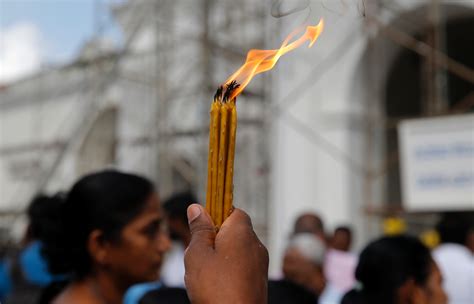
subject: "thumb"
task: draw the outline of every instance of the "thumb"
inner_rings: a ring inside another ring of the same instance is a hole
[[[202,206],[198,204],[193,204],[188,207],[187,212],[188,221],[191,235],[191,239],[189,247],[214,247],[214,243],[216,232],[212,220]]]

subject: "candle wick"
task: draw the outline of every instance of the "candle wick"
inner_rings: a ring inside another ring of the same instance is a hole
[[[237,83],[234,79],[233,81],[229,83],[226,87],[226,90],[224,94],[223,100],[224,102],[228,102],[233,91],[239,87],[241,85]]]
[[[219,87],[216,92],[214,96],[214,101],[216,101],[221,100],[223,91],[223,86],[219,86]]]

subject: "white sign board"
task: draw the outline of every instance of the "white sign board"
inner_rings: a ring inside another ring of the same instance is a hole
[[[402,195],[404,206],[409,211],[439,211],[462,210],[474,210],[474,114],[449,116],[439,118],[419,119],[403,121],[398,127],[400,150],[400,162]]]

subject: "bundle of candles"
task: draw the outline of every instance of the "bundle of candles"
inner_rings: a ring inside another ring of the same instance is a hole
[[[325,26],[322,19],[318,24],[314,26],[307,26],[303,35],[294,41],[290,43],[291,39],[300,32],[301,28],[294,31],[286,37],[279,49],[269,50],[249,50],[245,63],[232,75],[226,80],[225,84],[218,89],[214,97],[210,112],[210,125],[207,186],[206,203],[206,209],[218,229],[233,210],[233,181],[237,123],[236,97],[248,84],[255,75],[271,69],[282,55],[298,47],[308,40],[310,48],[317,39]]]
[[[208,160],[208,173],[206,203],[206,208],[217,227],[220,227],[225,218],[229,215],[232,209],[233,199],[233,174],[237,124],[236,97],[230,99],[232,92],[240,86],[234,80],[224,87],[220,86],[214,97],[210,113],[211,117],[210,122],[209,149]]]

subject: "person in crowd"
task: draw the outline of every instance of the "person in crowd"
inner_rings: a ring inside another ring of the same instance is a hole
[[[189,244],[191,236],[187,219],[187,209],[192,203],[197,201],[192,193],[188,192],[181,192],[173,195],[163,203],[164,214],[169,236],[172,241],[171,247],[165,255],[160,274],[160,282],[150,282],[138,284],[133,286],[125,293],[124,304],[134,304],[151,302],[156,304],[167,298],[169,303],[172,298],[172,303],[189,303],[186,293],[184,279],[185,272],[184,263],[184,253],[185,249]]]
[[[169,240],[160,229],[162,219],[157,196],[151,183],[147,180],[139,176],[112,171],[103,171],[86,176],[78,181],[64,198],[60,208],[60,216],[55,226],[56,230],[42,238],[44,245],[43,252],[48,261],[50,269],[53,273],[68,273],[71,277],[71,281],[55,299],[55,303],[121,303],[124,292],[130,285],[143,281],[151,281],[157,278],[156,272],[161,262],[162,256],[169,246]]]
[[[156,281],[163,258],[170,245],[166,232],[162,230],[163,216],[158,196],[151,182],[140,176],[109,170],[87,175],[76,182],[67,195],[60,209],[61,216],[56,226],[56,231],[45,237],[43,252],[48,261],[52,273],[68,273],[71,279],[69,283],[54,299],[54,304],[97,303],[119,304],[123,302],[126,290],[135,283]],[[191,238],[185,257],[186,272],[185,277],[188,295],[193,303],[224,303],[228,301],[236,303],[264,303],[267,297],[266,282],[268,263],[268,253],[255,235],[249,218],[243,211],[236,209],[222,226],[217,235],[211,219],[200,205],[191,205],[188,209],[188,217],[191,233]]]
[[[323,263],[326,250],[325,244],[317,237],[309,233],[301,233],[293,236],[290,241],[283,260],[283,269],[284,277],[305,287],[309,290],[313,292],[316,296],[320,296],[325,288],[326,282],[323,272]]]
[[[466,243],[467,248],[470,250],[473,255],[474,255],[474,224],[472,224],[469,229],[469,230]]]
[[[59,210],[63,194],[60,193],[54,196],[40,195],[34,198],[27,211],[28,218],[30,223],[28,227],[25,239],[27,244],[20,257],[20,262],[26,278],[31,282],[40,286],[46,286],[52,282],[55,278],[48,270],[48,265],[41,253],[42,249],[42,244],[41,239],[55,230],[55,225],[59,217]]]
[[[325,251],[325,245],[317,236],[312,233],[304,232],[306,233],[298,233],[293,235],[290,240],[283,259],[283,280],[270,280],[268,288],[269,300],[269,304],[302,303],[317,303],[318,298],[322,293],[326,285],[322,267]]]
[[[1,252],[4,250],[0,250],[0,303],[6,299],[7,295],[11,293],[12,288],[11,277],[10,279],[8,260],[4,258],[5,253]]]
[[[350,250],[351,245],[352,241],[352,232],[350,228],[346,226],[340,226],[335,229],[335,230],[333,235],[330,241],[330,245],[333,249],[345,252],[349,252]]]
[[[330,247],[327,252],[324,265],[324,270],[326,279],[334,288],[338,293],[341,296],[353,287],[355,283],[354,273],[357,263],[357,256],[353,253],[349,251],[351,246],[352,238],[352,233],[350,228],[346,226],[341,226],[336,228],[333,235],[330,239]]]
[[[168,225],[169,234],[172,241],[172,245],[165,257],[164,263],[161,272],[161,279],[164,284],[169,287],[184,287],[184,275],[185,271],[184,266],[184,253],[185,249],[189,244],[191,237],[186,215],[187,209],[191,204],[197,202],[197,200],[193,194],[189,192],[185,192],[181,193],[178,193],[172,196],[164,202],[163,207]]]
[[[436,227],[440,237],[441,244],[433,251],[433,255],[440,268],[444,278],[444,287],[449,297],[451,304],[461,304],[474,303],[474,256],[467,246],[468,245],[470,224],[468,215],[461,213],[445,213],[442,217]]]
[[[355,275],[359,283],[358,287],[348,292],[342,299],[341,304],[413,304],[447,304],[447,296],[443,289],[441,272],[431,256],[429,249],[422,244],[418,239],[400,234],[399,236],[386,236],[370,243],[361,253]]]
[[[311,233],[317,236],[324,242],[327,240],[324,228],[324,223],[320,216],[314,213],[303,213],[295,220],[293,234],[306,233]]]
[[[41,296],[43,288],[61,277],[52,275],[48,270],[48,266],[45,260],[41,254],[42,245],[41,238],[51,232],[58,215],[57,213],[61,200],[58,196],[37,195],[31,202],[27,210],[28,222],[28,226],[22,244],[20,251],[10,257],[8,263],[8,268],[7,273],[11,288],[4,302],[8,304],[36,302]]]
[[[344,293],[339,290],[326,278],[324,266],[328,249],[323,241],[318,237],[310,233],[300,233],[293,236],[285,253],[283,264],[283,268],[284,278],[303,287],[307,290],[312,292],[315,297],[312,303],[327,304],[338,304]]]

